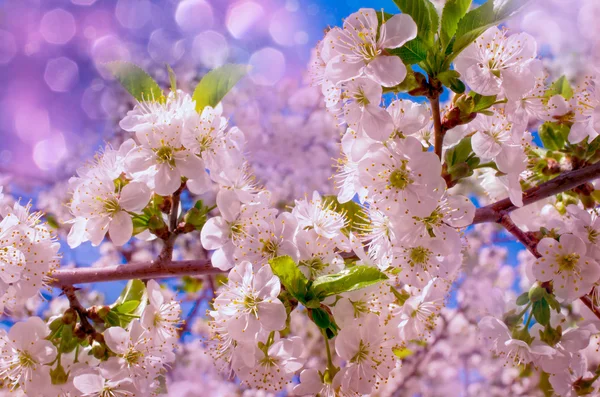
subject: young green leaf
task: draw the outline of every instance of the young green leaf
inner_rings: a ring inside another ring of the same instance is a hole
[[[196,87],[192,97],[196,104],[197,113],[201,113],[203,109],[207,106],[215,107],[240,79],[246,75],[249,69],[246,65],[227,64],[209,72],[203,77]]]
[[[106,63],[106,66],[109,70],[125,89],[135,98],[139,101],[151,101],[164,102],[165,100],[164,94],[156,81],[142,69],[136,65],[132,63],[120,61]]]
[[[128,301],[134,300],[140,302],[143,300],[146,300],[146,288],[143,282],[137,279],[134,279],[129,281],[125,287],[117,300],[111,307],[114,307]]]
[[[417,36],[422,39],[427,48],[433,46],[435,35],[437,32],[439,24],[439,18],[434,5],[428,0],[394,0],[395,3],[402,12],[411,16],[417,26]]]
[[[302,303],[306,302],[308,280],[300,270],[294,260],[289,256],[279,256],[268,261],[274,274],[279,278],[281,283],[292,296]]]
[[[458,26],[459,22],[467,12],[471,6],[472,0],[448,0],[443,9],[441,23],[440,37],[442,48],[446,48],[455,34]]]
[[[561,95],[567,100],[571,99],[573,95],[573,90],[567,78],[563,75],[558,79],[554,82],[552,84],[549,89],[546,93],[546,97],[550,98],[555,95]]]
[[[525,292],[519,296],[516,301],[516,304],[520,306],[521,306],[525,305],[529,303],[529,293],[527,292]]]
[[[361,289],[388,278],[386,275],[374,267],[366,266],[355,266],[348,269],[344,270],[337,274],[322,276],[316,279],[311,286],[311,292],[319,299],[323,299],[330,296],[342,293]]]
[[[427,51],[428,47],[425,43],[421,38],[418,37],[408,42],[403,46],[399,48],[388,50],[391,54],[399,56],[406,65],[410,65],[419,63],[427,59]]]
[[[171,88],[172,93],[177,91],[176,77],[175,73],[171,67],[171,66],[167,64],[166,66],[168,71]]]
[[[470,93],[474,100],[474,105],[473,112],[480,112],[489,108],[496,103],[497,99],[497,95],[487,96],[483,96],[472,91]]]
[[[456,33],[456,39],[452,48],[452,53],[447,61],[448,62],[455,58],[461,52],[489,28],[499,24],[504,20],[512,16],[525,6],[531,0],[507,0],[500,2],[496,2],[489,0],[486,3],[466,13],[464,17],[458,22]],[[497,3],[496,9],[493,3]]]
[[[120,313],[127,314],[131,313],[140,306],[140,301],[135,300],[131,300],[123,303],[117,306],[116,305],[116,310]]]
[[[545,148],[551,150],[558,150],[562,149],[567,141],[570,130],[570,128],[564,125],[552,122],[544,122],[539,128],[539,135],[543,143]]]

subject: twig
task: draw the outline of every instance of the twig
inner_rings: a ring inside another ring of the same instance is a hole
[[[90,335],[94,335],[96,332],[95,328],[89,323],[87,316],[87,309],[84,308],[79,301],[75,293],[76,289],[72,286],[65,286],[61,288],[69,301],[70,307],[76,311],[78,315],[82,331],[86,334]]]
[[[435,95],[429,99],[431,104],[432,112],[434,127],[434,150],[437,156],[441,159],[442,157],[442,149],[444,137],[444,132],[442,128],[440,109],[440,104],[439,95]]]
[[[497,222],[504,227],[509,232],[531,252],[536,258],[540,258],[542,256],[537,249],[538,239],[523,231],[517,226],[513,222],[508,214],[503,214]],[[592,298],[587,294],[579,298],[596,316],[596,317],[600,319],[600,309],[594,305]]]
[[[525,206],[555,195],[570,190],[587,182],[600,177],[600,162],[592,165],[579,169],[561,174],[561,175],[551,180],[529,189],[523,193],[523,202]],[[519,208],[514,205],[508,197],[490,205],[477,209],[474,219],[473,224],[489,222],[498,222],[503,215],[511,212]]]
[[[187,260],[185,261],[172,261],[168,262],[162,267],[155,266],[154,262],[139,262],[122,265],[103,267],[93,267],[66,269],[60,269],[56,271],[50,276],[51,280],[49,284],[58,287],[68,286],[78,284],[136,279],[157,279],[182,276],[187,275],[199,275],[216,274],[224,272],[219,269],[212,266],[209,260]]]

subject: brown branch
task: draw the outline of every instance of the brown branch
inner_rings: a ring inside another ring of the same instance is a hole
[[[523,202],[525,206],[552,196],[570,190],[587,182],[600,177],[600,162],[592,165],[579,169],[561,174],[561,175],[551,180],[529,189],[523,193]],[[490,205],[477,209],[474,219],[473,224],[489,222],[499,222],[502,216],[511,212],[519,208],[512,203],[508,197]]]
[[[72,286],[70,285],[89,283],[136,279],[157,279],[184,276],[185,275],[203,275],[223,273],[223,271],[212,266],[209,260],[187,260],[185,261],[175,261],[167,262],[163,267],[157,267],[154,262],[139,262],[122,265],[103,267],[93,267],[64,269],[60,269],[52,273],[50,285],[57,287]]]
[[[442,128],[441,116],[440,109],[440,104],[439,95],[435,95],[434,97],[429,98],[431,104],[432,112],[434,127],[434,150],[437,156],[441,159],[442,157],[442,149],[444,136],[444,132]]]
[[[82,331],[88,335],[94,335],[96,332],[95,328],[89,323],[88,318],[87,309],[84,308],[79,301],[75,293],[76,288],[72,286],[63,286],[62,289],[65,295],[69,301],[70,307],[76,311],[78,315]]]
[[[512,221],[509,215],[505,213],[501,215],[501,216],[497,223],[501,225],[528,249],[536,258],[540,258],[542,256],[537,249],[538,239],[531,234],[523,231]],[[592,312],[596,317],[600,319],[600,308],[595,306],[592,299],[588,293],[579,298]],[[542,286],[545,284],[551,285],[548,283],[543,283]]]
[[[537,245],[539,241],[533,236],[529,233],[525,232],[518,227],[512,220],[508,214],[503,214],[498,222],[501,225],[519,241],[537,258],[542,257],[537,250]]]
[[[600,308],[594,305],[593,300],[589,295],[585,295],[580,298],[580,299],[590,310],[593,314],[595,314],[600,320]]]

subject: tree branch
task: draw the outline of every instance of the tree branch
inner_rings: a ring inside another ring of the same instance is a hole
[[[551,180],[529,189],[523,193],[523,202],[525,206],[563,192],[570,190],[587,182],[600,177],[600,162],[592,165],[572,171],[564,173]],[[519,208],[512,203],[508,197],[490,205],[477,209],[474,218],[473,224],[489,222],[499,222],[501,217]]]
[[[442,128],[440,108],[440,104],[439,95],[435,95],[434,97],[429,98],[431,104],[432,112],[434,127],[434,150],[437,156],[441,159],[442,157],[442,149],[444,136],[444,132]]]
[[[56,287],[61,287],[87,283],[104,282],[135,279],[157,279],[184,276],[185,275],[203,275],[223,273],[223,271],[212,266],[209,260],[187,260],[185,261],[173,261],[165,263],[163,267],[158,267],[152,262],[139,262],[122,265],[103,267],[89,267],[83,268],[61,269],[57,270],[50,276],[51,280],[49,284]]]
[[[506,230],[516,237],[518,241],[522,243],[536,258],[540,258],[542,256],[537,249],[538,239],[534,237],[530,234],[523,231],[512,221],[509,215],[504,213],[497,222],[498,223],[506,228]],[[600,319],[600,308],[595,306],[592,299],[588,293],[579,298],[592,312],[596,317]]]
[[[72,286],[63,286],[62,288],[63,292],[69,301],[70,307],[76,311],[78,315],[81,329],[85,334],[90,335],[94,335],[96,332],[95,328],[89,323],[87,316],[88,316],[87,311],[81,304],[78,299],[75,293],[76,288]]]

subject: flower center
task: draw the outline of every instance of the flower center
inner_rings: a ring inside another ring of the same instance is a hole
[[[128,350],[123,356],[123,358],[128,365],[130,367],[135,365],[138,364],[143,355],[141,352],[133,349]]]
[[[354,98],[357,103],[362,106],[365,107],[370,104],[370,102],[365,93],[362,87],[358,87],[358,88],[355,94],[354,93]]]
[[[360,341],[359,346],[357,351],[350,361],[352,363],[360,363],[364,361],[368,358],[369,354],[368,345],[366,344],[361,340]]]
[[[598,240],[598,237],[600,237],[600,232],[590,226],[585,226],[586,231],[587,229],[588,234],[588,238],[591,243],[595,245]]]
[[[18,358],[19,366],[23,368],[32,368],[36,366],[38,364],[36,360],[26,351],[18,351]]]
[[[109,198],[104,200],[104,210],[107,214],[111,215],[115,214],[121,210],[121,208],[117,199],[113,197]]]
[[[254,296],[250,295],[246,295],[244,298],[244,302],[243,303],[244,307],[250,311],[255,317],[258,317],[258,303],[261,301]]]
[[[214,137],[212,135],[208,134],[203,134],[197,137],[197,141],[200,147],[200,152],[203,152],[209,150],[212,146],[214,141]]]
[[[389,181],[389,186],[403,191],[406,187],[414,182],[410,177],[410,171],[406,169],[406,160],[404,160],[400,168],[396,169],[390,174]]]
[[[155,150],[155,152],[157,159],[159,163],[166,163],[173,167],[175,166],[175,160],[174,155],[175,151],[172,147],[168,146],[161,146],[160,148]]]
[[[419,246],[411,249],[409,254],[410,258],[410,262],[411,266],[418,265],[423,265],[427,263],[431,254],[430,250],[424,247]]]
[[[572,272],[575,268],[580,258],[580,255],[576,253],[571,253],[571,254],[560,256],[557,261],[559,268],[560,271]]]
[[[279,245],[276,241],[271,240],[267,240],[267,241],[262,240],[263,244],[262,250],[261,251],[265,254],[270,257],[274,257],[277,256],[278,249]]]
[[[326,268],[326,264],[322,262],[323,261],[319,258],[311,258],[311,259],[304,261],[302,261],[300,265],[305,267],[308,268],[311,276],[311,278],[313,278],[317,276]]]

